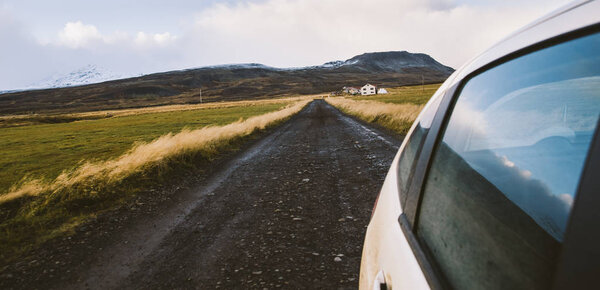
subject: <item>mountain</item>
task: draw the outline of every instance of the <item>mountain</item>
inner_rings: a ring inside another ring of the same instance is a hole
[[[221,65],[158,73],[79,86],[25,91],[0,94],[0,115],[30,113],[34,112],[57,113],[126,108],[175,104],[198,103],[200,88],[204,102],[268,98],[287,95],[308,94],[317,94],[340,90],[344,86],[361,86],[368,82],[381,86],[395,86],[425,83],[438,83],[443,81],[455,70],[442,64],[425,54],[402,51],[367,53],[342,61],[332,61],[321,65],[295,68],[276,68],[254,63]],[[49,82],[50,85],[80,84],[76,80],[96,81],[105,76],[94,67],[88,67],[63,78]]]
[[[130,76],[115,73],[95,65],[88,65],[67,74],[59,75],[48,78],[30,86],[29,89],[56,88],[75,86],[97,83],[111,80],[122,79]]]
[[[392,51],[388,52],[367,53],[356,56],[342,63],[341,65],[349,65],[369,71],[392,72],[403,72],[408,68],[428,68],[444,72],[452,73],[454,69],[443,65],[435,60],[427,54],[419,53],[410,53],[406,51]]]

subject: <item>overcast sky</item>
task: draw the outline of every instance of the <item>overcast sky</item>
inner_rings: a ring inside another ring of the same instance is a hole
[[[66,73],[90,64],[121,74],[138,74],[219,64],[256,62],[278,67],[291,67],[315,65],[334,60],[343,60],[365,52],[403,50],[426,53],[442,63],[456,68],[473,56],[516,29],[569,2],[564,0],[534,0],[528,1],[498,0],[368,0],[268,0],[248,1],[182,0],[158,1],[104,0],[100,1],[64,0],[0,0],[0,90],[25,87],[53,75]]]

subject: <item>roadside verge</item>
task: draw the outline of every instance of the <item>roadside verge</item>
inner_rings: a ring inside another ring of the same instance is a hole
[[[347,114],[358,118],[368,123],[373,123],[390,130],[400,135],[405,135],[416,118],[424,106],[409,103],[403,104],[397,104],[385,103],[374,101],[358,101],[340,97],[330,97],[325,99],[330,104]]]
[[[68,233],[88,219],[124,203],[141,192],[173,181],[181,173],[195,169],[201,164],[207,164],[222,153],[232,151],[258,133],[281,123],[302,110],[309,100],[304,100],[280,110],[222,126],[210,126],[195,130],[185,130],[176,134],[167,134],[148,143],[138,144],[119,157],[105,161],[93,163],[85,163],[71,171],[63,173],[52,181],[30,180],[0,197],[0,265],[8,262],[23,253],[35,248],[48,240]]]

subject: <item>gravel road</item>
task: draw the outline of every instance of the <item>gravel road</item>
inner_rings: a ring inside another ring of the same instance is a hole
[[[173,191],[169,197],[152,202],[140,202],[140,208],[151,209],[132,216],[115,214],[93,223],[70,238],[53,245],[51,250],[39,253],[40,257],[30,257],[19,265],[9,267],[0,272],[0,288],[113,289],[193,289],[228,288],[232,289],[317,288],[357,289],[362,242],[373,204],[389,166],[400,144],[399,140],[342,114],[322,100],[315,100],[296,116],[244,150],[192,186]]]

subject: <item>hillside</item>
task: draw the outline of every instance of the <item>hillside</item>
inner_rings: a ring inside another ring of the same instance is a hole
[[[367,82],[384,86],[394,86],[420,84],[423,78],[425,83],[438,83],[443,81],[453,72],[452,68],[442,65],[426,54],[416,54],[403,51],[389,52],[366,53],[344,61],[336,61],[317,66],[285,69],[269,67],[259,64],[246,64],[224,65],[158,73],[136,77],[80,86],[5,93],[0,95],[0,115],[15,114],[72,112],[152,106],[171,104],[198,103],[200,87],[204,102],[225,101],[266,98],[285,95],[304,94],[315,94],[338,90],[343,86],[360,86]]]

